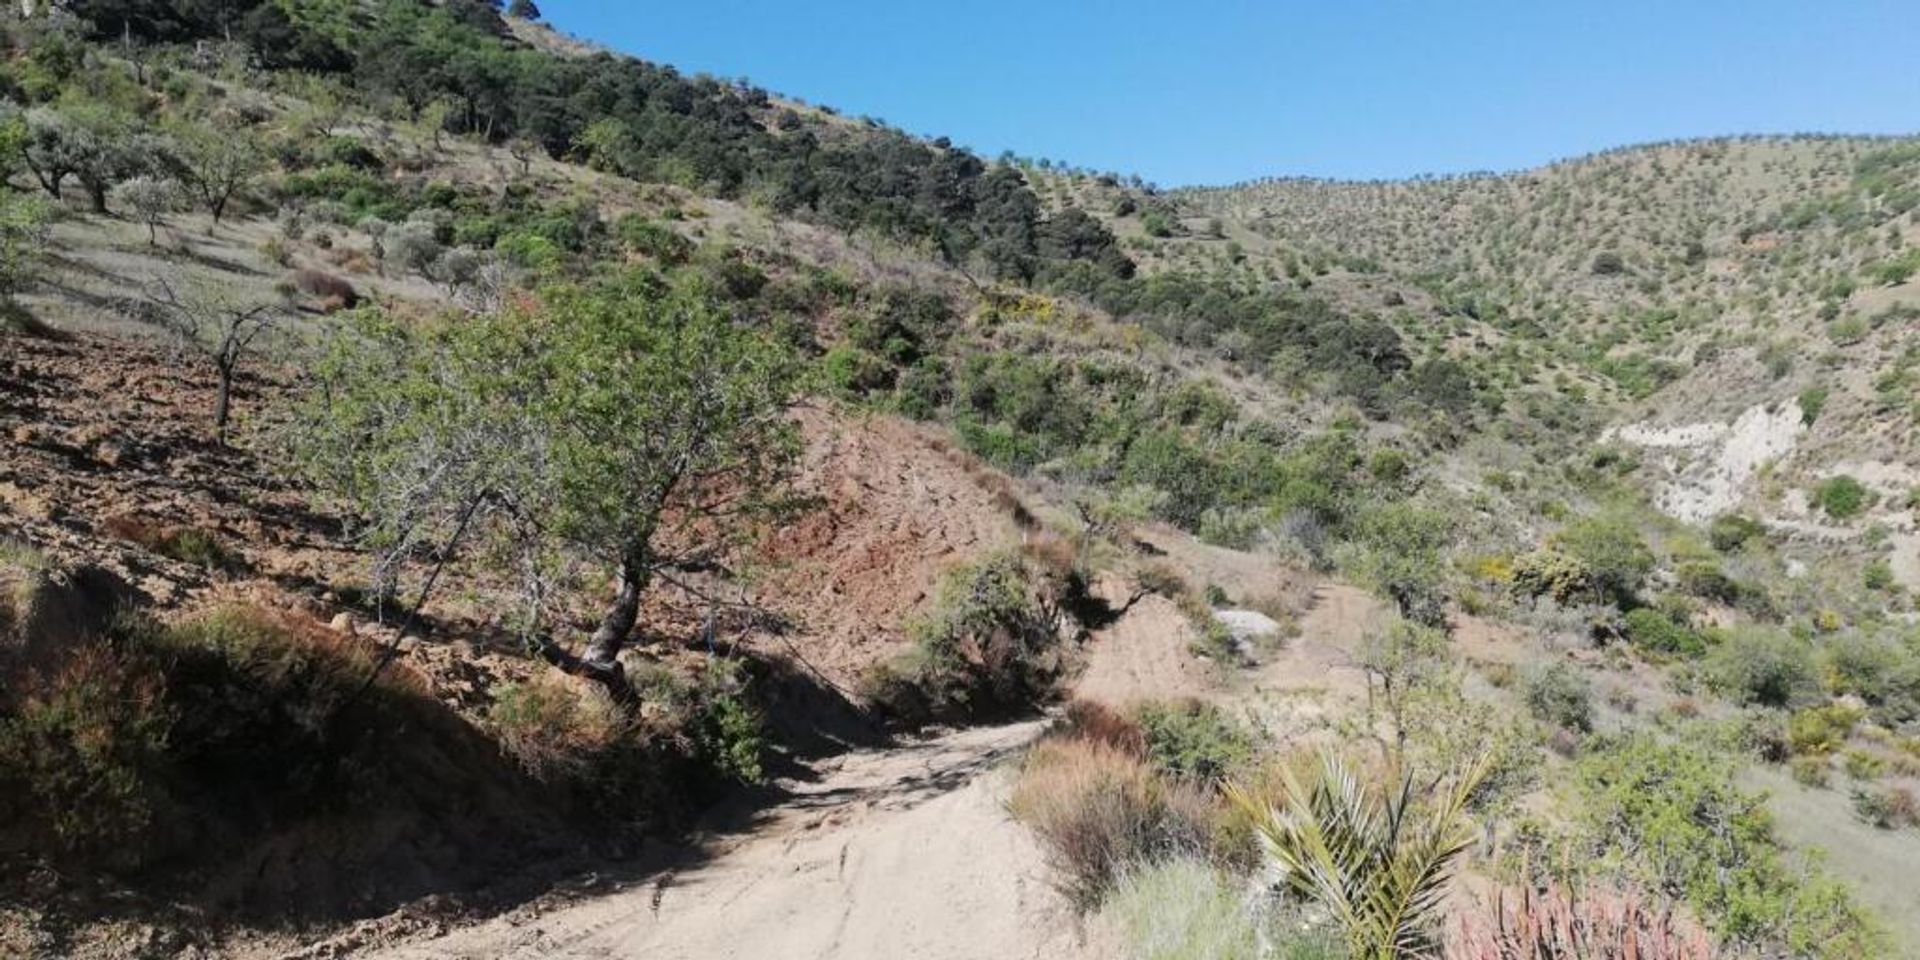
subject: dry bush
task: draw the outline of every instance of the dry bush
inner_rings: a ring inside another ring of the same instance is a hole
[[[344,247],[337,247],[324,253],[321,257],[332,265],[350,273],[363,274],[374,272],[374,261],[365,251]]]
[[[1068,538],[1052,531],[1029,532],[1022,545],[1022,553],[1041,569],[1048,571],[1057,577],[1064,578],[1074,575],[1079,559],[1074,543]]]
[[[1076,698],[1066,706],[1059,728],[1059,736],[1075,738],[1112,747],[1136,758],[1144,759],[1147,751],[1145,733],[1135,718],[1097,701]]]
[[[351,283],[343,278],[317,270],[301,269],[293,272],[291,279],[295,288],[325,303],[336,303],[348,310],[358,305],[360,298],[358,292]]]
[[[1183,574],[1170,563],[1150,563],[1143,566],[1135,572],[1135,579],[1140,589],[1161,595],[1184,607],[1197,600],[1197,594]]]
[[[1463,914],[1446,950],[1446,960],[1713,960],[1720,955],[1705,931],[1677,916],[1670,907],[1655,907],[1634,890],[1589,891],[1581,897],[1557,885],[1542,893],[1527,889],[1501,892],[1487,915]]]
[[[369,687],[375,655],[368,645],[296,614],[231,604],[171,625],[128,614],[103,633],[88,635],[7,680],[0,704],[0,810],[13,843],[109,868],[134,867],[200,848],[212,837],[241,835],[343,802],[390,780],[401,759],[365,731],[407,726],[431,706],[416,675],[396,666]]]
[[[601,690],[582,688],[555,672],[527,682],[501,688],[488,717],[491,729],[507,754],[531,776],[548,783],[586,777],[604,754],[634,732],[634,723]]]
[[[1084,908],[1097,904],[1123,869],[1179,852],[1204,849],[1210,810],[1205,800],[1162,781],[1143,760],[1117,747],[1085,739],[1051,738],[1036,744],[1024,762],[1009,805],[1010,812],[1037,833],[1065,893]]]
[[[162,556],[209,570],[232,570],[242,566],[240,559],[226,547],[215,533],[205,528],[173,524],[159,524],[136,516],[123,514],[107,518],[101,525],[101,533],[133,543]]]

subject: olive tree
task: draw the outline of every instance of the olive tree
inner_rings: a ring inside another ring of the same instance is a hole
[[[180,209],[182,200],[177,184],[170,179],[148,176],[139,176],[120,184],[114,191],[114,198],[149,230],[149,247],[157,245],[157,231],[168,215]]]
[[[172,155],[178,168],[178,179],[211,216],[213,225],[217,225],[235,196],[242,192],[266,167],[266,157],[251,137],[242,132],[201,125],[184,125],[176,132]]]
[[[114,185],[143,171],[163,147],[156,139],[140,134],[132,118],[118,110],[92,103],[65,108],[35,108],[27,113],[26,140],[22,153],[26,164],[40,184],[55,199],[62,197],[62,183],[70,177],[80,182],[95,213],[106,213],[108,194]]]
[[[388,570],[423,552],[445,557],[478,537],[492,538],[491,556],[508,558],[525,589],[518,625],[534,653],[569,672],[592,679],[623,703],[635,699],[618,657],[636,627],[643,595],[660,580],[688,588],[684,573],[723,570],[729,551],[759,522],[794,508],[786,483],[797,458],[797,434],[787,414],[799,388],[801,364],[783,340],[738,323],[702,288],[638,276],[546,291],[537,305],[411,331],[375,317],[337,344],[302,418],[296,446],[309,473],[349,504]],[[566,570],[581,564],[607,575],[612,588],[583,644],[551,636],[549,611]],[[414,610],[432,590],[429,573]]]

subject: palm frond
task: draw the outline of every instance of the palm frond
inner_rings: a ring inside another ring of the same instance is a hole
[[[1282,806],[1263,803],[1233,784],[1227,787],[1227,797],[1250,817],[1263,852],[1284,891],[1322,906],[1344,930],[1353,957],[1369,960],[1430,956],[1435,942],[1432,935],[1454,862],[1471,846],[1473,834],[1464,817],[1469,798],[1490,769],[1488,757],[1478,757],[1428,798],[1415,789],[1411,776],[1402,775],[1389,791],[1376,791],[1349,765],[1330,754],[1323,756],[1317,780],[1308,788],[1290,771],[1281,772]]]

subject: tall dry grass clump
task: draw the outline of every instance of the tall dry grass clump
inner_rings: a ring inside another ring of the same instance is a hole
[[[1120,873],[1132,865],[1152,861],[1175,852],[1204,849],[1210,815],[1206,800],[1163,780],[1138,755],[1104,741],[1059,737],[1043,740],[1032,749],[1023,765],[1008,807],[1014,816],[1035,831],[1060,879],[1062,890],[1083,908],[1097,905]]]

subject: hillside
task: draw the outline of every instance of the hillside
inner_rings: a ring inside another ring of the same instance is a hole
[[[0,16],[0,956],[756,956],[798,939],[823,956],[1163,956],[1431,956],[1479,960],[1511,913],[1577,912],[1619,942],[1658,932],[1675,958],[1911,956],[1920,906],[1903,877],[1920,845],[1920,464],[1911,381],[1920,358],[1920,146],[1910,139],[1759,137],[1631,147],[1514,174],[1367,183],[1279,180],[1168,193],[1135,179],[975,154],[763,90],[624,57],[479,0],[244,0],[223,4],[72,0]],[[1390,806],[1442,849],[1393,946],[1311,884],[1255,884],[1347,802]]]

